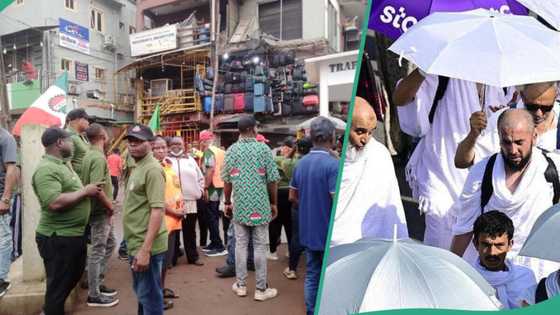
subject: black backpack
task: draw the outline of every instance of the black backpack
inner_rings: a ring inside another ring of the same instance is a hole
[[[481,214],[484,213],[484,208],[489,201],[493,193],[492,176],[494,164],[498,153],[491,155],[486,165],[481,185]],[[553,198],[553,204],[558,204],[560,197],[560,182],[557,168],[551,158],[547,156],[546,151],[541,151],[547,161],[548,165],[546,169],[544,174],[546,181],[552,184],[554,193]]]

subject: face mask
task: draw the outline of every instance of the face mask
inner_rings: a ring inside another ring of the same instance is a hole
[[[183,153],[183,150],[180,151],[176,153],[172,151],[170,151],[170,154],[176,157],[183,155],[184,151]]]

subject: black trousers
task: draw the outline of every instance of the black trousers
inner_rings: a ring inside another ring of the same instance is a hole
[[[36,237],[37,246],[44,263],[46,274],[46,290],[44,308],[45,315],[64,315],[64,305],[68,296],[78,283],[85,268],[87,255],[86,240],[84,236],[76,237],[71,237],[55,236],[47,237],[37,234]]]
[[[113,188],[113,200],[116,200],[118,195],[119,188],[119,184],[118,177],[116,176],[111,176],[111,180]]]
[[[207,246],[209,228],[208,225],[208,216],[207,203],[201,199],[200,199],[198,200],[197,201],[197,216],[199,228],[199,230],[200,236],[199,234],[200,239],[199,243],[201,247]]]
[[[193,263],[199,259],[199,255],[197,250],[196,241],[196,231],[197,213],[188,214],[183,218],[182,223],[182,230],[183,242],[185,251],[187,258],[187,263]]]
[[[278,214],[277,218],[272,221],[269,226],[269,242],[270,252],[273,253],[277,251],[277,247],[280,243],[280,240],[282,227],[284,227],[289,245],[291,241],[292,232],[291,211],[292,206],[288,199],[288,189],[278,189]]]

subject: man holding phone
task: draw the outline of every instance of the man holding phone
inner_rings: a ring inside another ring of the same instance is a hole
[[[88,153],[84,158],[81,165],[81,180],[84,185],[92,183],[97,185],[101,190],[97,199],[91,199],[90,231],[91,233],[91,251],[88,258],[88,295],[87,304],[91,307],[110,307],[118,304],[119,300],[113,297],[117,294],[116,290],[108,288],[102,284],[101,277],[107,269],[107,264],[109,259],[114,251],[116,244],[111,217],[113,213],[111,197],[112,193],[111,179],[107,161],[105,157],[105,153],[109,142],[109,137],[104,127],[97,123],[93,123],[87,128],[85,133],[90,144]]]
[[[89,218],[91,206],[89,198],[96,198],[101,192],[101,188],[93,184],[83,186],[78,176],[65,160],[72,155],[72,140],[69,133],[59,128],[53,127],[46,129],[41,138],[46,153],[40,162],[32,177],[32,186],[41,207],[41,215],[36,231],[36,242],[45,267],[47,281],[45,297],[44,311],[45,315],[63,314],[65,300],[78,282],[84,270],[87,256],[85,228]]]
[[[128,247],[129,261],[131,265],[133,277],[133,288],[137,296],[139,304],[139,314],[162,315],[164,310],[163,299],[163,291],[161,285],[161,275],[164,258],[167,250],[168,240],[168,234],[163,219],[165,204],[165,173],[159,162],[153,156],[150,143],[154,138],[152,131],[145,125],[135,124],[128,130],[127,135],[129,155],[135,160],[135,166],[131,171],[127,181],[123,212],[124,237]]]

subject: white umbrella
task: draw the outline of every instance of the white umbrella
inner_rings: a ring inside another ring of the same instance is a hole
[[[560,262],[560,234],[558,233],[560,225],[560,204],[556,204],[547,210],[539,216],[519,253],[519,255],[544,259],[552,261]]]
[[[334,124],[336,129],[344,131],[346,128],[346,123],[342,120],[338,118],[329,116],[325,118],[328,118]],[[298,125],[298,129],[309,129],[311,125],[311,122],[318,117],[314,117],[303,122]]]
[[[331,247],[323,284],[319,313],[333,315],[393,309],[414,308],[438,308],[468,310],[498,310],[501,305],[495,296],[494,290],[477,271],[460,257],[446,250],[428,246],[412,240],[395,240],[363,239],[354,243]]]
[[[558,30],[560,30],[560,1],[556,0],[516,0],[522,4],[529,9],[540,16],[551,25]]]
[[[533,17],[502,14],[482,9],[462,12],[436,12],[423,19],[397,40],[389,49],[414,63],[427,73],[440,75],[487,84],[492,86],[505,87],[530,83],[560,80],[560,33],[548,29]]]

